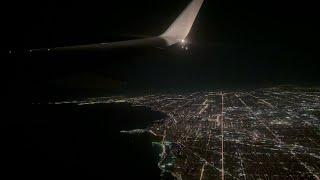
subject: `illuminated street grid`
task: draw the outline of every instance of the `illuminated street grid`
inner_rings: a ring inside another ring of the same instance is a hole
[[[320,179],[320,89],[311,91],[300,89],[286,90],[278,88],[271,88],[251,91],[227,92],[200,92],[177,94],[159,94],[136,97],[113,97],[93,98],[85,101],[77,102],[81,105],[100,103],[108,103],[127,102],[137,106],[146,106],[165,113],[169,116],[162,121],[158,121],[152,124],[147,130],[163,138],[162,144],[166,147],[166,151],[162,154],[162,159],[158,165],[163,169],[170,170],[177,179],[262,179]],[[173,155],[173,162],[168,160]]]

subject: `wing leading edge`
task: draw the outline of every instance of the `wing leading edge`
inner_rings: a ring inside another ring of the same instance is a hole
[[[182,41],[186,38],[190,31],[197,15],[202,5],[204,0],[192,0],[173,23],[169,27],[164,33],[158,36],[147,38],[115,42],[107,43],[103,43],[83,45],[70,46],[60,47],[45,49],[46,48],[30,50],[30,52],[41,51],[78,51],[97,50],[101,50],[101,51],[114,49],[127,48],[151,47],[159,47],[157,48],[167,47]]]

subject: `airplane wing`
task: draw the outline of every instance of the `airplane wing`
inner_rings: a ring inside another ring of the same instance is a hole
[[[90,50],[106,51],[114,49],[129,48],[151,47],[162,48],[170,46],[179,42],[183,42],[186,37],[190,31],[196,17],[202,5],[204,0],[192,0],[188,5],[173,23],[169,27],[164,33],[158,36],[147,38],[116,42],[81,45],[61,47],[49,48],[45,48],[29,50],[29,52],[36,52],[41,51],[39,52],[51,51],[55,52],[60,51],[92,51]]]

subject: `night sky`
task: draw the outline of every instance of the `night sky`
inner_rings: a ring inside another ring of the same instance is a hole
[[[178,45],[168,49],[137,54],[124,53],[120,55],[94,54],[34,55],[26,55],[22,53],[25,49],[117,41],[157,35],[163,32],[186,6],[189,0],[176,0],[92,1],[81,2],[73,0],[67,1],[30,1],[26,2],[12,1],[4,6],[9,12],[4,14],[5,31],[2,35],[4,40],[5,51],[12,50],[17,53],[5,59],[2,74],[10,93],[18,94],[22,97],[43,97],[65,95],[84,95],[88,93],[95,95],[101,92],[126,92],[154,90],[179,90],[202,89],[237,88],[268,86],[288,84],[314,86],[319,85],[320,79],[318,46],[319,42],[318,13],[316,2],[306,1],[288,1],[270,0],[266,1],[232,0],[206,0],[190,33],[188,39],[191,43],[189,52],[182,50]]]

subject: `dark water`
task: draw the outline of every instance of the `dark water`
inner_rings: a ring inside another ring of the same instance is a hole
[[[80,106],[70,105],[17,105],[5,114],[10,115],[1,121],[1,176],[8,176],[14,178],[48,179],[65,178],[77,179],[81,178],[118,179],[160,179],[160,171],[157,165],[159,156],[157,150],[152,147],[151,138],[146,134],[137,136],[121,135],[119,131],[146,127],[154,120],[162,119],[165,115],[143,107],[132,107],[127,104],[112,104]]]

